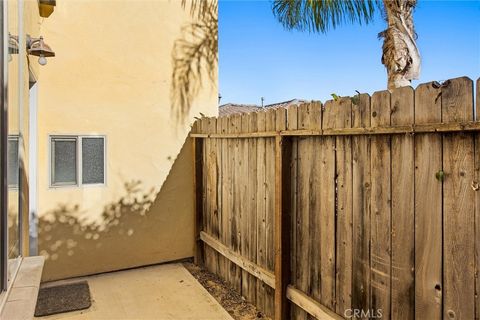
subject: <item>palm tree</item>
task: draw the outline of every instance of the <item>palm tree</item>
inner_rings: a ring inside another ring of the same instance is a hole
[[[378,37],[384,40],[383,46],[382,63],[386,66],[388,77],[388,89],[392,89],[410,85],[412,79],[418,79],[420,71],[420,56],[416,41],[416,35],[413,22],[413,12],[417,0],[285,0],[274,0],[272,7],[273,13],[285,28],[313,32],[327,32],[330,27],[334,28],[344,22],[355,22],[367,24],[373,20],[375,9],[381,9],[387,23],[387,29],[379,33]]]

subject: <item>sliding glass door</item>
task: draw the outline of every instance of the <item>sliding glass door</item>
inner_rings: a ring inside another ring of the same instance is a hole
[[[21,50],[23,41],[22,29],[20,23],[19,14],[21,9],[19,3],[23,4],[23,1],[13,0],[7,0],[7,20],[9,36],[9,54],[7,57],[7,67],[8,73],[7,80],[8,94],[7,98],[8,114],[7,159],[7,181],[8,197],[7,201],[8,245],[8,280],[13,279],[19,265],[20,259],[21,238],[20,235],[20,192],[19,151],[21,142],[20,129],[20,118],[22,98],[21,70],[24,62],[24,50]]]
[[[24,100],[23,93],[23,71],[26,64],[25,45],[25,40],[22,24],[22,9],[19,4],[24,5],[22,0],[2,0],[1,5],[1,42],[2,46],[1,55],[1,81],[0,136],[0,238],[1,279],[0,284],[2,291],[6,290],[14,277],[20,263],[21,249],[21,214],[20,197],[22,189],[21,176],[21,160],[19,152],[22,147],[21,120],[21,107]]]

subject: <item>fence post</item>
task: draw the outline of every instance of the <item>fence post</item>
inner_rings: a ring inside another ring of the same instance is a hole
[[[194,208],[194,227],[195,225],[194,234],[195,247],[194,258],[194,263],[197,265],[204,265],[204,253],[203,244],[200,238],[200,233],[203,228],[203,199],[202,195],[203,185],[203,138],[192,138],[193,168]],[[197,121],[197,128],[199,124]]]
[[[287,287],[290,283],[291,272],[290,267],[291,262],[290,255],[290,185],[290,167],[292,144],[291,138],[285,137],[278,135],[275,142],[275,221],[274,231],[275,251],[275,301],[274,316],[275,320],[282,320],[289,319],[289,303],[286,296]]]

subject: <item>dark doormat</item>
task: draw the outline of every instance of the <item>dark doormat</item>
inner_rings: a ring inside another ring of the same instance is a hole
[[[38,317],[61,313],[78,310],[86,309],[91,306],[91,301],[89,287],[87,281],[73,283],[41,288],[39,291],[35,312],[35,316]]]

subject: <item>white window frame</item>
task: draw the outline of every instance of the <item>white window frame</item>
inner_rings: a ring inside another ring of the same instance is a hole
[[[49,184],[49,188],[81,187],[87,187],[106,186],[107,178],[107,140],[105,135],[67,135],[51,134],[48,139],[49,139]],[[53,164],[54,156],[52,152],[53,150],[53,143],[52,143],[54,139],[62,139],[75,140],[76,144],[76,183],[53,183],[53,175],[54,171]],[[104,146],[103,150],[104,164],[103,178],[104,178],[102,183],[91,183],[83,184],[82,169],[82,152],[83,138],[99,138],[103,139]]]

